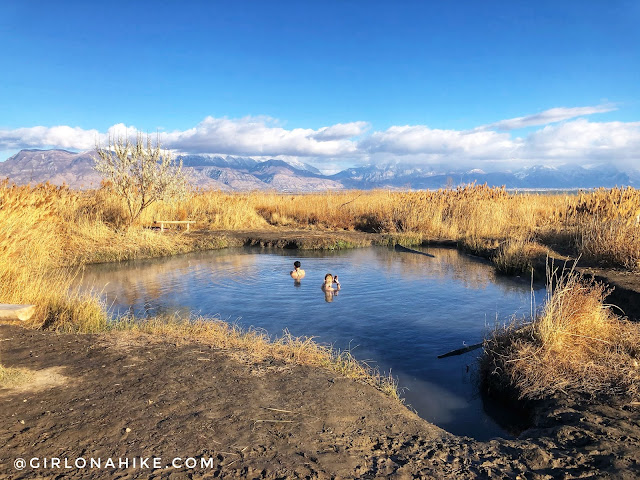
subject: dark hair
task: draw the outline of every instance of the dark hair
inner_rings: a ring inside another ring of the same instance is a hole
[[[295,261],[294,263],[294,267],[296,268],[300,268],[301,265],[300,261]]]
[[[333,275],[332,275],[329,273],[327,273],[324,278],[325,278],[326,281],[327,277],[332,277],[333,280]]]

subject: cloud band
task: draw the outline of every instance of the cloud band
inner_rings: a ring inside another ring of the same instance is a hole
[[[517,161],[521,163],[578,161],[633,161],[640,156],[640,122],[593,122],[583,118],[588,115],[612,111],[616,107],[608,105],[570,108],[554,108],[532,115],[504,120],[466,131],[437,129],[421,125],[393,126],[383,131],[368,132],[369,124],[363,121],[337,124],[317,129],[294,128],[286,130],[267,117],[250,117],[235,119],[207,117],[193,128],[181,131],[162,132],[158,135],[164,147],[181,152],[196,153],[209,153],[263,157],[295,158],[316,164],[345,162],[356,163],[396,160],[409,160],[413,163],[465,163]],[[0,130],[0,150],[14,150],[26,148],[57,148],[87,150],[94,148],[96,143],[105,144],[110,136],[135,135],[138,129],[117,124],[102,132],[66,126],[21,128]],[[509,131],[532,126],[544,126],[522,137],[513,137]]]

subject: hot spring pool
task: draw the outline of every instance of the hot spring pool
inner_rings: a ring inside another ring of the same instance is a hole
[[[406,402],[423,418],[455,434],[470,436],[480,440],[511,436],[493,419],[506,416],[506,412],[481,400],[476,384],[476,359],[482,350],[438,360],[437,355],[481,341],[485,333],[497,323],[504,323],[514,315],[528,315],[532,307],[532,292],[529,280],[497,276],[490,264],[452,249],[422,249],[436,258],[379,247],[333,252],[312,252],[269,249],[228,249],[167,258],[88,266],[82,280],[83,285],[102,292],[115,314],[131,310],[138,315],[170,314],[216,316],[244,327],[264,328],[271,336],[280,336],[285,329],[295,336],[313,336],[317,342],[330,344],[339,349],[350,349],[356,357],[398,377]],[[320,287],[327,272],[338,275],[343,289],[328,303]],[[306,277],[298,285],[288,276],[295,260],[301,261]],[[540,304],[544,298],[544,286],[534,285],[534,303]]]

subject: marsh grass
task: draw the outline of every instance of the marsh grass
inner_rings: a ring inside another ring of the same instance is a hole
[[[575,223],[578,248],[583,256],[592,260],[606,265],[619,266],[633,270],[640,270],[640,191],[633,188],[622,188],[606,189],[602,188],[589,193],[582,193],[567,207],[567,216]]]
[[[502,273],[511,274],[529,273],[535,268],[537,263],[542,259],[546,258],[549,252],[548,248],[529,238],[515,238],[507,240],[501,244],[496,255],[492,259],[497,270]]]
[[[4,230],[20,248],[29,243],[30,237],[42,233],[50,238],[48,250],[39,249],[31,256],[37,261],[57,260],[60,265],[67,265],[175,254],[208,247],[197,243],[197,235],[161,234],[143,227],[153,225],[154,220],[195,220],[194,230],[276,230],[281,227],[325,231],[354,231],[418,237],[424,240],[453,240],[471,251],[496,254],[491,244],[510,241],[509,252],[503,252],[501,264],[510,257],[519,262],[522,255],[513,253],[518,244],[528,250],[531,242],[551,238],[560,239],[584,258],[631,269],[638,269],[640,258],[640,193],[633,188],[602,190],[575,195],[512,194],[501,188],[473,185],[430,191],[407,192],[382,190],[366,191],[345,191],[291,195],[266,192],[234,193],[195,190],[179,201],[154,203],[142,213],[138,224],[127,228],[127,207],[107,183],[97,190],[75,192],[63,187],[40,185],[33,187],[14,187],[5,182],[0,185],[1,222]],[[32,229],[28,226],[42,221],[49,229]],[[3,217],[6,209],[13,212],[13,219]]]
[[[572,268],[549,270],[547,289],[547,298],[544,309],[530,322],[515,321],[506,327],[496,329],[493,334],[485,343],[485,355],[482,360],[482,369],[487,388],[505,392],[516,392],[518,397],[524,399],[537,399],[548,398],[560,392],[569,395],[585,395],[592,396],[626,393],[635,397],[640,393],[640,326],[616,315],[605,301],[608,291],[603,284],[586,279]]]

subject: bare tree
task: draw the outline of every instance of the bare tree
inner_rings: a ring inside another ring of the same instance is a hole
[[[158,141],[153,145],[148,134],[145,139],[142,134],[138,134],[134,143],[127,137],[109,138],[107,149],[96,145],[98,158],[94,158],[95,163],[94,168],[113,184],[113,188],[126,202],[129,212],[129,227],[139,217],[142,211],[154,202],[171,198],[185,196],[187,188],[187,177],[182,168],[182,161],[176,162],[167,150],[162,150]]]

